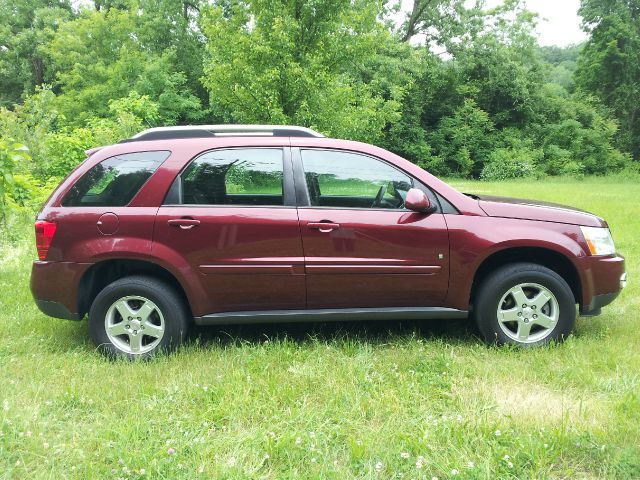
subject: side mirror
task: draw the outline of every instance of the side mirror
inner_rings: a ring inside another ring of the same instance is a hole
[[[435,206],[432,205],[428,197],[422,190],[415,188],[411,188],[407,193],[405,200],[405,207],[410,210],[420,213],[431,213],[435,210]]]

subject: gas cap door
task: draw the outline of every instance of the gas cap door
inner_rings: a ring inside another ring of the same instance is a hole
[[[119,225],[119,220],[118,216],[114,213],[109,212],[101,215],[97,222],[97,227],[100,233],[104,235],[112,235],[116,233],[118,229]]]

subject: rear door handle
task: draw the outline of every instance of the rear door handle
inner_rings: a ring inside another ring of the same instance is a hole
[[[200,224],[199,220],[191,218],[181,218],[177,219],[169,219],[167,222],[169,226],[179,227],[185,230],[190,229]]]
[[[311,222],[307,223],[307,227],[312,229],[316,229],[324,233],[330,232],[336,229],[340,228],[340,224],[331,222],[327,222],[323,221],[324,222]]]

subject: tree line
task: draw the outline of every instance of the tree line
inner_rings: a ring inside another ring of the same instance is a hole
[[[398,4],[382,0],[103,0],[79,2],[68,0],[0,0],[0,173],[7,174],[0,183],[2,205],[41,200],[33,188],[54,184],[84,158],[84,149],[115,142],[149,126],[201,123],[267,123],[305,125],[331,136],[375,143],[399,154],[437,175],[495,179],[529,176],[603,174],[628,168],[637,170],[640,151],[640,4],[637,0],[582,0],[579,12],[590,38],[581,46],[540,48],[533,31],[538,18],[526,9],[521,0],[506,0],[502,6],[489,9],[483,0],[415,0],[401,23]]]

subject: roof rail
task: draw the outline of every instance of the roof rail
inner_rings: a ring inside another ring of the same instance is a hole
[[[128,139],[123,140],[119,143],[138,141],[172,139],[199,138],[230,136],[262,136],[285,137],[316,137],[320,138],[325,136],[315,131],[304,127],[281,125],[195,125],[193,126],[179,126],[150,128],[139,133]]]

